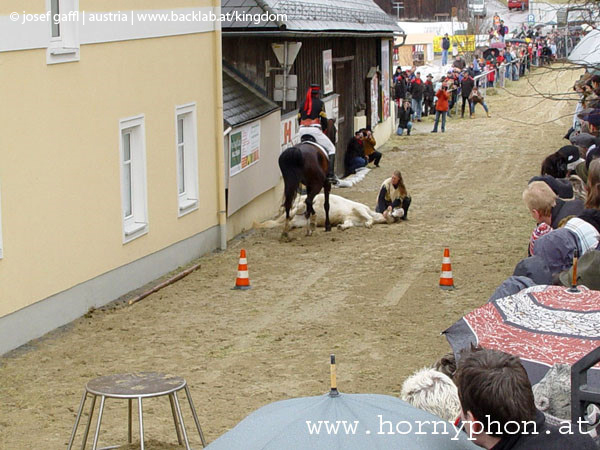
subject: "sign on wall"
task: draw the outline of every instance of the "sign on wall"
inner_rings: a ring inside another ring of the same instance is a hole
[[[294,111],[285,115],[281,119],[281,129],[280,133],[281,139],[281,152],[288,148],[300,142],[299,130],[299,126],[297,116],[297,111]]]
[[[371,129],[374,130],[379,121],[378,108],[379,88],[378,75],[375,73],[370,82],[370,101]]]
[[[382,120],[385,121],[390,115],[390,72],[389,74],[390,63],[389,40],[381,40],[381,66],[382,88]]]
[[[328,119],[334,119],[336,124],[339,116],[339,94],[332,94],[332,95],[322,99],[325,107],[326,114]]]
[[[323,94],[328,94],[334,91],[333,83],[333,73],[332,50],[331,49],[323,51]]]
[[[451,44],[452,46],[457,45],[458,51],[461,52],[471,52],[475,51],[475,47],[476,41],[474,35],[456,35],[450,37]],[[437,35],[434,39],[434,52],[438,53],[442,52],[441,42],[443,37]]]
[[[258,161],[259,160],[260,140],[260,122],[256,122],[236,130],[230,133],[230,176],[237,174]]]

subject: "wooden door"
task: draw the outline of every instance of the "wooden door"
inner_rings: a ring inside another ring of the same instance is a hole
[[[344,158],[347,146],[353,135],[354,117],[354,109],[353,105],[354,95],[353,72],[353,59],[343,61],[335,62],[335,77],[334,84],[335,92],[339,94],[338,105],[338,121],[337,125],[338,133],[338,137],[336,145],[336,161],[335,167],[337,176],[343,176],[344,172]]]

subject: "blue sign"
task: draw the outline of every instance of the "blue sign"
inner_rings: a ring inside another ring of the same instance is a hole
[[[533,14],[529,14],[527,20],[530,25],[536,24],[535,23],[535,15]]]

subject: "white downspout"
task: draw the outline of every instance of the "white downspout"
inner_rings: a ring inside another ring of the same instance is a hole
[[[215,131],[217,158],[217,178],[218,200],[218,216],[220,236],[220,249],[224,251],[227,247],[226,199],[225,198],[225,172],[224,149],[223,120],[223,94],[222,71],[222,51],[221,32],[220,21],[215,22],[216,31],[214,41],[214,50],[216,62],[215,67],[216,93],[216,100]],[[214,5],[215,13],[220,18],[220,1],[216,1],[217,5]]]

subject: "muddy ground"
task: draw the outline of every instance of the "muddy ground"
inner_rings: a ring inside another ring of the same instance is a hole
[[[380,183],[399,167],[413,200],[408,221],[396,224],[318,233],[308,239],[297,229],[291,243],[279,243],[280,229],[254,231],[229,243],[229,250],[200,257],[201,270],[130,307],[120,303],[94,312],[0,359],[0,449],[57,449],[66,447],[85,382],[94,377],[112,373],[139,371],[163,371],[187,378],[207,440],[211,442],[254,410],[270,402],[293,397],[318,395],[328,390],[328,355],[335,352],[338,362],[338,386],[342,392],[367,392],[398,395],[404,379],[413,371],[436,360],[450,348],[440,332],[484,302],[524,255],[533,223],[520,197],[528,179],[538,172],[542,158],[567,142],[561,139],[569,126],[569,117],[550,122],[573,111],[576,104],[525,96],[533,92],[532,82],[542,92],[567,92],[577,74],[573,72],[553,72],[542,76],[539,70],[526,80],[508,85],[511,93],[501,90],[487,98],[493,118],[487,119],[479,105],[475,119],[449,119],[446,133],[431,134],[431,117],[416,125],[412,136],[394,137],[384,147],[381,168],[372,170],[357,187],[334,190],[336,194],[374,206]],[[163,398],[145,401],[145,433],[157,450],[177,447],[168,401]],[[100,442],[101,446],[126,442],[126,402],[107,401]],[[232,291],[240,248],[247,249],[252,291]],[[449,292],[438,289],[443,246],[450,247],[456,290]],[[190,412],[185,408],[187,428],[198,447]]]

